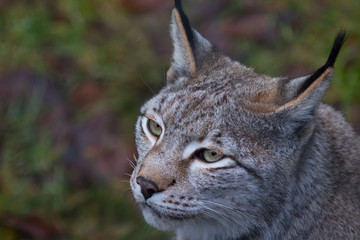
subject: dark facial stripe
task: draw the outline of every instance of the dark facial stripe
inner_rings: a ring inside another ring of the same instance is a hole
[[[256,178],[260,180],[264,180],[263,179],[260,175],[257,174],[256,170],[246,166],[239,162],[236,162],[236,164],[240,167],[244,169],[250,174]]]
[[[210,172],[211,172],[217,171],[222,170],[234,169],[232,168],[237,167],[237,165],[233,165],[231,166],[227,166],[215,168],[207,168],[206,170]]]
[[[163,107],[167,105],[168,97],[168,95],[166,95],[162,97],[159,103],[159,107],[158,105],[159,110],[158,110],[160,114],[163,110]]]

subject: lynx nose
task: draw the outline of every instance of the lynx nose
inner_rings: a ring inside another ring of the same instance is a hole
[[[155,193],[159,192],[159,190],[156,184],[156,183],[141,176],[140,176],[136,178],[136,182],[140,185],[141,189],[141,193],[142,193],[145,199],[146,200],[152,196]]]

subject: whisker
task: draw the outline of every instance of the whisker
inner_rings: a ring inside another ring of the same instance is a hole
[[[154,96],[155,94],[155,93],[150,86],[151,85],[148,85],[144,79],[138,74],[137,73],[138,78],[142,80],[144,83],[149,89],[153,94]]]
[[[225,227],[231,226],[234,221],[232,218],[233,215],[231,214],[227,214],[227,212],[225,211],[219,211],[212,208],[208,206],[208,204],[204,205],[201,206],[208,211],[206,211],[203,213],[210,217],[214,219],[218,222]],[[207,201],[209,204],[213,204],[215,202]],[[218,210],[218,206],[215,204],[214,204],[217,208]],[[226,205],[221,205],[223,206],[225,206]],[[222,204],[218,204],[220,205]]]
[[[232,211],[238,212],[239,210],[233,207],[229,206],[216,202],[207,200],[203,200],[203,202],[212,205],[210,204],[220,207],[225,208]]]
[[[168,79],[167,78],[167,71],[164,67],[163,72],[163,78],[164,84],[166,84]]]
[[[133,153],[133,157],[135,161],[136,162],[137,162],[137,158],[135,154],[136,153]]]
[[[130,183],[130,181],[128,180],[120,180],[119,183]]]
[[[130,165],[133,169],[135,169],[135,165],[136,166],[131,159],[127,158],[128,161]]]
[[[131,174],[127,173],[122,173],[125,175],[131,177]]]

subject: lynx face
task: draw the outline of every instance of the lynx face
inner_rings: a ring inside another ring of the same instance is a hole
[[[327,63],[312,75],[295,79],[275,78],[257,74],[252,70],[224,56],[210,43],[191,27],[180,5],[180,1],[176,1],[176,5],[172,17],[172,36],[174,43],[173,63],[168,73],[168,83],[161,92],[150,100],[142,107],[140,116],[136,124],[136,142],[138,153],[137,165],[132,174],[130,183],[135,199],[140,205],[146,221],[151,225],[161,230],[177,230],[179,238],[202,239],[219,239],[256,236],[272,225],[273,219],[279,218],[292,194],[291,190],[297,179],[299,160],[304,148],[314,133],[316,110],[328,84],[335,59],[344,40],[344,34],[340,34],[337,38]]]
[[[299,139],[291,139],[277,130],[267,126],[265,120],[257,118],[241,108],[237,101],[238,97],[233,88],[242,86],[228,87],[230,81],[224,78],[222,84],[212,84],[216,77],[203,78],[198,84],[187,84],[184,90],[170,85],[142,107],[136,127],[136,140],[139,152],[138,164],[133,173],[131,183],[135,198],[142,206],[144,217],[148,223],[162,230],[174,230],[178,228],[195,228],[204,224],[218,228],[232,228],[240,222],[242,227],[237,229],[238,233],[248,232],[254,222],[266,221],[265,216],[275,214],[268,211],[266,207],[277,199],[285,197],[281,186],[272,186],[271,182],[278,178],[286,179],[291,170],[283,169],[282,165],[288,167],[292,164],[281,164],[282,158],[290,161],[297,150],[291,146],[298,143]],[[276,212],[276,207],[271,210]]]

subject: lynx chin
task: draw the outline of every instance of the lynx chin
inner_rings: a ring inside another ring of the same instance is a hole
[[[243,239],[264,239],[268,240],[291,239],[327,239],[360,239],[360,138],[339,112],[320,102],[330,82],[336,58],[346,37],[345,32],[340,32],[336,37],[328,58],[324,65],[312,74],[294,79],[283,77],[276,78],[258,74],[251,69],[223,55],[217,48],[191,27],[190,23],[182,8],[180,0],[176,0],[171,20],[171,35],[174,45],[172,64],[167,74],[167,84],[158,94],[144,104],[136,125],[136,142],[138,153],[137,165],[132,174],[130,183],[134,197],[140,206],[146,222],[159,230],[175,232],[178,240]]]

